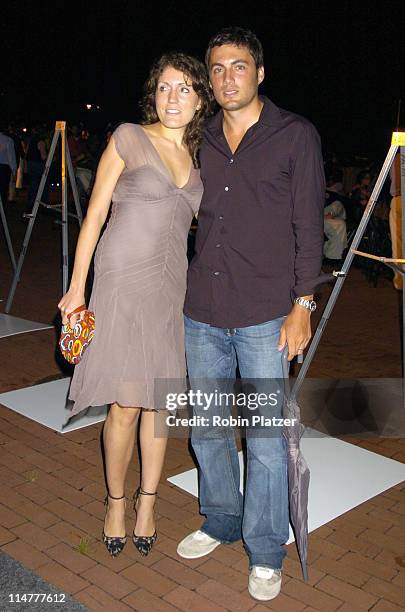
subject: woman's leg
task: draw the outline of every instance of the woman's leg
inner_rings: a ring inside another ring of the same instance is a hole
[[[156,492],[162,471],[167,444],[167,437],[164,436],[165,428],[166,411],[157,412],[144,410],[142,413],[140,427],[140,442],[142,463],[141,490],[151,493]],[[152,536],[155,530],[155,523],[153,510],[156,499],[156,495],[140,495],[138,499],[136,524],[134,531],[135,535],[140,536]],[[155,437],[155,422],[156,424],[159,435]]]
[[[140,408],[125,408],[113,403],[110,409],[103,428],[103,439],[105,454],[106,472],[108,492],[112,497],[120,497],[125,494],[125,481],[127,470],[133,454],[135,435],[135,428],[140,412]],[[108,497],[108,507],[105,519],[104,531],[107,536],[123,537],[125,533],[125,508],[124,499],[115,500]]]

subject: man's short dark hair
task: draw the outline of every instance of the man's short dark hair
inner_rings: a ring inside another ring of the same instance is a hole
[[[246,47],[255,61],[256,69],[264,65],[264,61],[262,44],[254,33],[250,30],[235,26],[231,26],[229,27],[225,27],[210,39],[206,53],[205,62],[208,70],[211,51],[213,47],[218,47],[224,45],[231,44],[240,47]]]

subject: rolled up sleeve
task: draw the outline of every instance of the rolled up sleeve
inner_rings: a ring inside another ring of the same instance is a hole
[[[295,261],[294,265],[295,283],[293,290],[294,297],[312,294],[319,281],[322,262],[324,235],[324,218],[325,180],[320,138],[318,133],[311,123],[306,122],[301,124],[299,133],[293,145],[292,157],[293,161],[292,186],[293,211],[292,222],[295,239]]]

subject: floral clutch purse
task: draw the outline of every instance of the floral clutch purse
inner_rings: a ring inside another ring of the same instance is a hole
[[[75,309],[67,316],[68,322],[62,325],[61,333],[59,341],[59,347],[64,358],[70,363],[74,365],[78,364],[94,336],[95,330],[95,317],[94,313],[86,309],[86,304],[83,305]],[[76,322],[73,328],[70,324],[70,319],[72,315],[79,313],[85,311],[82,319]]]

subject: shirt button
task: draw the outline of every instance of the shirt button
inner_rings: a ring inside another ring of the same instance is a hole
[[[230,164],[234,163],[234,159],[232,157],[229,161]]]
[[[221,214],[219,217],[219,220],[223,220],[224,218]]]
[[[215,245],[217,249],[218,248],[222,246],[221,243],[219,243]]]
[[[214,274],[216,276],[218,276],[220,273],[221,272],[215,271]]]
[[[229,187],[227,185],[225,188],[225,191],[229,191]]]

